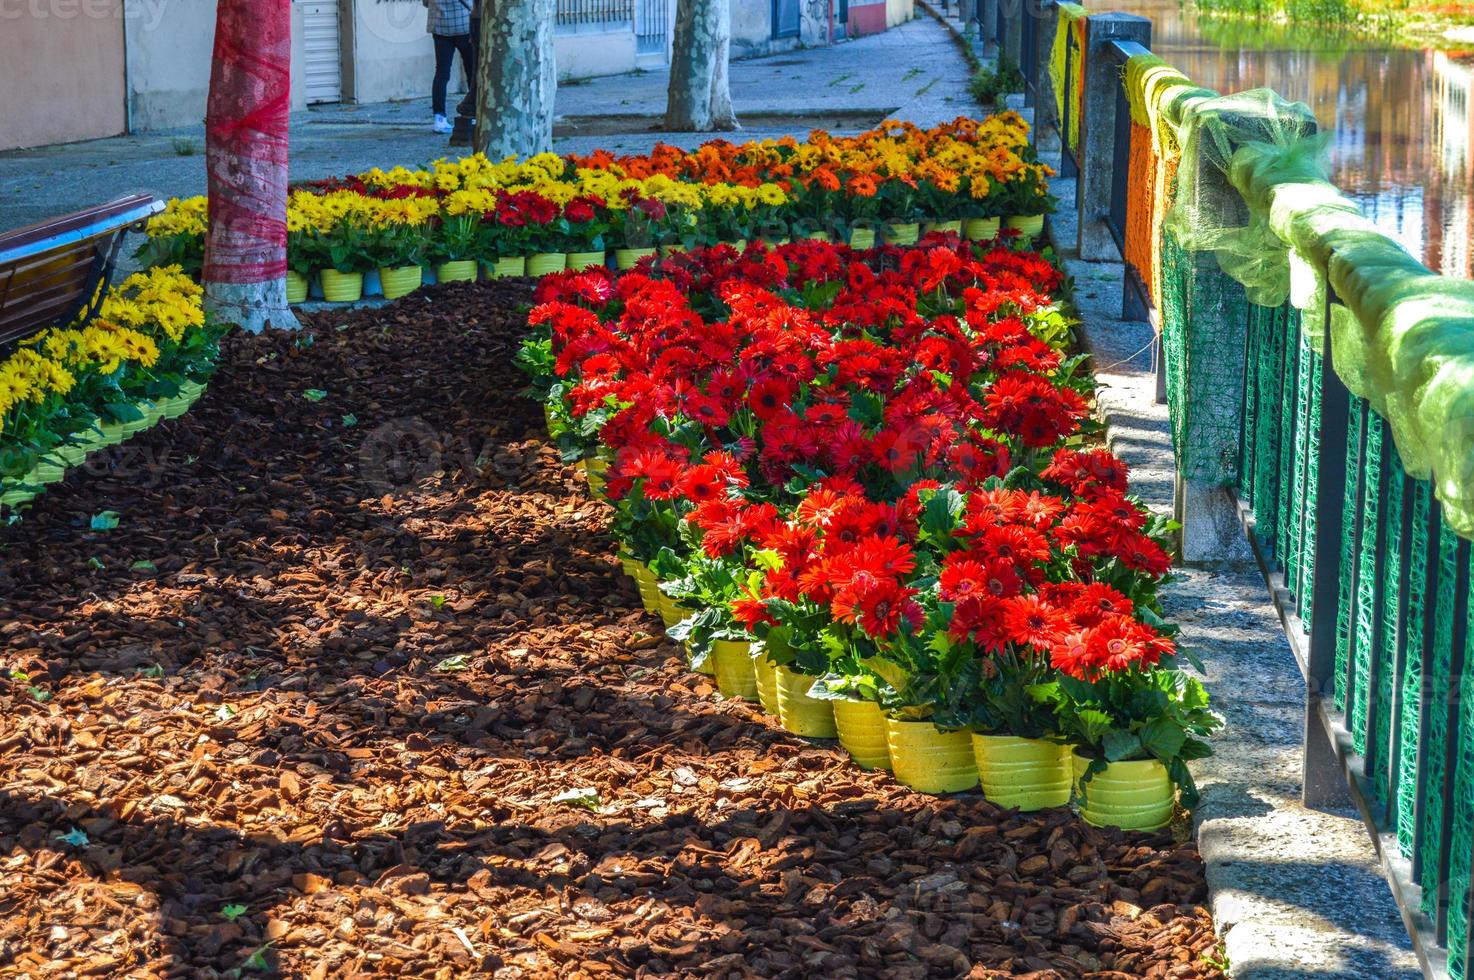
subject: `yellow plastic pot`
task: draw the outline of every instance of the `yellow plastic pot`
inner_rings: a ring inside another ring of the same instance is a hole
[[[968,732],[962,731],[941,731],[930,721],[912,721],[886,718],[887,741],[894,773],[902,783],[921,792],[934,793],[964,791],[978,786],[978,773]]]
[[[380,276],[384,297],[391,300],[407,295],[420,288],[423,281],[423,267],[416,265],[395,268],[380,268]]]
[[[1042,234],[1044,219],[1043,214],[1038,215],[1012,216],[1005,219],[1005,227],[1018,230],[1022,238],[1032,240]]]
[[[526,275],[536,277],[564,271],[567,266],[567,253],[540,253],[528,257],[526,261]]]
[[[814,677],[794,671],[785,665],[776,667],[778,714],[783,728],[796,735],[818,738],[836,738],[837,732],[832,702],[810,697],[808,692],[814,681]]]
[[[591,457],[583,461],[583,468],[586,482],[591,492],[597,496],[604,497],[604,490],[607,484],[608,461],[598,457]]]
[[[831,702],[839,741],[858,765],[865,769],[890,769],[891,765],[884,714],[875,702],[857,699],[844,699]]]
[[[286,275],[286,297],[288,302],[292,304],[300,304],[307,300],[309,293],[309,281],[307,277],[294,271],[288,271]]]
[[[628,270],[633,268],[641,259],[656,255],[656,249],[652,247],[644,248],[621,248],[615,250],[615,257],[616,267],[620,270]]]
[[[934,232],[951,233],[961,235],[962,229],[962,221],[961,223],[961,219],[941,222],[931,221],[925,223],[922,227],[922,234],[929,234]]]
[[[478,266],[474,260],[458,260],[441,263],[436,268],[437,281],[441,283],[463,281],[475,281],[477,277]]]
[[[1072,782],[1071,754],[1068,746],[1043,740],[1004,735],[988,735],[972,734],[972,746],[984,794],[991,801],[1001,806],[1027,811],[1068,805]]]
[[[915,245],[919,239],[919,224],[915,222],[901,222],[899,223],[891,223],[886,230],[885,239],[888,244],[899,246],[908,246]]]
[[[642,564],[639,560],[621,551],[618,555],[618,559],[623,573],[634,581],[638,582],[639,573],[638,571]]]
[[[764,237],[760,240],[771,249],[790,244],[792,240],[788,237],[772,238]]]
[[[831,241],[830,235],[824,231],[809,232],[805,237],[807,240],[827,242]]]
[[[965,220],[963,224],[963,234],[966,239],[973,241],[989,241],[997,237],[1000,227],[1000,218],[996,217],[970,218]]]
[[[329,302],[357,302],[362,298],[363,276],[360,272],[342,273],[334,269],[323,269],[320,274],[324,299]]]
[[[591,251],[587,252],[575,252],[566,254],[566,269],[577,271],[594,266],[603,266],[606,261],[606,253],[602,251]]]
[[[756,679],[758,699],[765,710],[771,714],[777,715],[779,711],[776,666],[766,653],[754,659],[754,670]]]
[[[740,641],[715,640],[707,662],[712,666],[719,690],[726,697],[754,701],[758,700],[757,677],[749,643]]]
[[[1077,752],[1073,756],[1075,791],[1081,816],[1091,825],[1116,827],[1131,830],[1154,830],[1166,825],[1172,817],[1176,800],[1175,788],[1164,765],[1155,759],[1108,763],[1105,770],[1082,783],[1091,760]]]
[[[849,242],[850,247],[856,249],[869,249],[874,247],[876,238],[874,229],[864,228],[855,228],[850,231]]]
[[[690,251],[684,244],[676,243],[678,244],[668,244],[660,246],[659,252],[662,257],[666,257],[678,254],[684,254]]]
[[[670,628],[692,615],[693,611],[662,592],[659,592],[659,613],[666,627]]]
[[[688,661],[688,665],[692,671],[698,674],[715,678],[716,673],[713,664],[713,659],[709,654],[702,662],[699,667],[695,662],[695,656],[689,641],[682,644]]]
[[[660,609],[660,602],[661,594],[658,589],[658,581],[654,573],[642,562],[634,569],[637,586],[643,606],[647,612],[658,613]]]
[[[520,277],[526,275],[526,265],[528,260],[525,256],[502,257],[493,263],[484,264],[483,268],[487,278],[493,279],[515,277]]]
[[[551,404],[544,403],[545,425],[551,438],[554,416],[554,410]]]
[[[731,241],[726,243],[732,246],[736,251],[740,253],[744,252],[748,245],[748,240],[744,238]]]

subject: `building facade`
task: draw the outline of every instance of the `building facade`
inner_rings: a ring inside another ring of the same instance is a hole
[[[0,150],[51,144],[198,124],[203,118],[211,68],[216,0],[0,0],[0,65],[5,65],[0,104]],[[434,60],[422,0],[292,0],[292,108],[335,102],[371,103],[425,97],[429,92]],[[676,0],[556,0],[556,61],[559,78],[572,79],[664,68],[668,63]],[[750,57],[882,30],[912,16],[912,0],[732,0],[733,57]]]

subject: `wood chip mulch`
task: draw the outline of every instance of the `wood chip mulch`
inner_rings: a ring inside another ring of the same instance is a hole
[[[0,975],[55,977],[361,976],[1218,977],[1197,849],[1172,837],[1092,830],[1064,809],[1017,816],[970,794],[936,799],[853,767],[835,747],[786,735],[753,706],[721,700],[709,680],[688,672],[615,563],[603,508],[546,444],[539,407],[518,397],[523,381],[512,363],[530,293],[523,283],[448,286],[379,310],[313,315],[301,336],[232,337],[220,373],[194,411],[90,462],[0,536]],[[93,517],[112,511],[118,526],[94,531]]]

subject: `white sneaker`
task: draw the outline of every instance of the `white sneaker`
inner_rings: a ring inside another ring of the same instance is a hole
[[[439,134],[448,134],[452,133],[454,128],[452,123],[443,115],[439,114],[434,116],[433,131]]]

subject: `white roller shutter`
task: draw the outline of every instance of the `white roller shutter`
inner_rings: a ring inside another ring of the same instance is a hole
[[[340,14],[336,0],[330,2],[298,2],[303,15],[304,85],[306,100],[309,104],[338,102],[342,100],[341,45]]]

